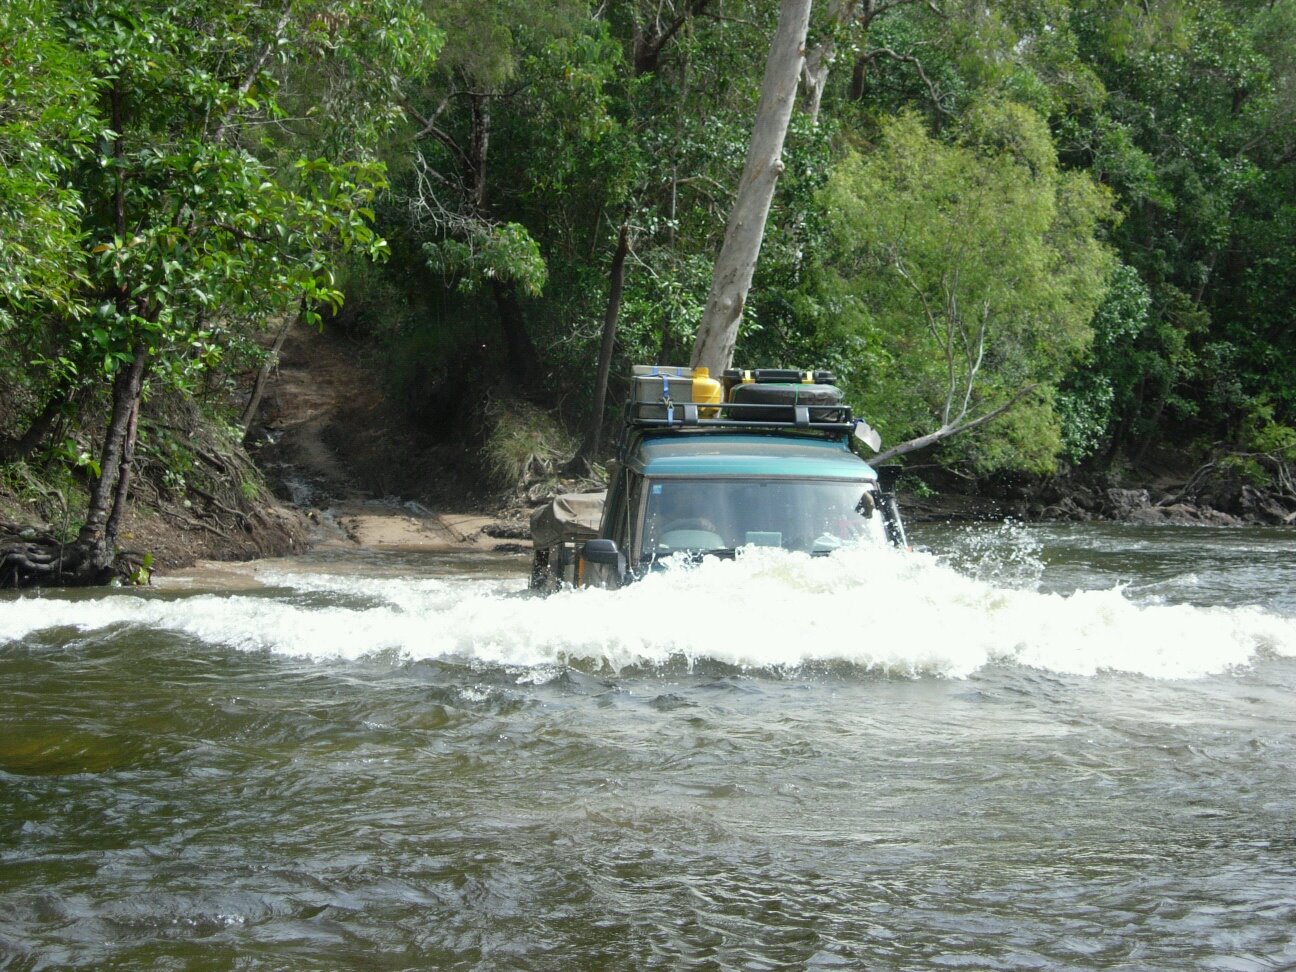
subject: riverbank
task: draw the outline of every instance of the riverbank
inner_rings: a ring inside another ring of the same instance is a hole
[[[900,498],[908,519],[931,521],[978,521],[1013,519],[1028,522],[1113,522],[1149,526],[1296,526],[1296,493],[1281,485],[1281,476],[1266,484],[1237,464],[1216,460],[1198,465],[1164,462],[1120,474],[1083,472],[1054,477],[1002,476],[979,479],[960,477],[947,470],[928,467],[923,478],[901,477]]]
[[[144,445],[121,541],[126,574],[180,569],[199,563],[286,557],[323,545],[344,549],[395,549],[470,553],[523,552],[529,549],[529,510],[555,491],[589,491],[594,483],[558,478],[562,450],[552,435],[542,447],[530,443],[520,415],[506,416],[500,428],[516,432],[515,488],[503,491],[482,454],[482,430],[419,427],[385,395],[378,365],[342,334],[300,328],[288,335],[245,446],[189,402],[151,400],[142,424]],[[902,508],[908,521],[1111,521],[1141,525],[1282,526],[1296,525],[1296,492],[1280,489],[1281,475],[1264,486],[1255,466],[1221,459],[1197,467],[1176,456],[1158,456],[1156,462],[1120,473],[976,478],[934,466],[912,465],[899,481]],[[52,466],[44,470],[14,465],[0,486],[0,536],[67,544],[75,535],[89,470]]]
[[[461,502],[434,509],[421,500],[368,496],[347,473],[355,459],[324,445],[335,434],[356,435],[355,430],[335,430],[320,403],[303,409],[292,393],[292,375],[281,394],[260,462],[279,496],[267,490],[218,500],[200,488],[193,496],[169,495],[147,484],[133,500],[122,535],[123,552],[133,565],[147,564],[149,573],[199,570],[221,572],[220,563],[290,557],[315,549],[483,554],[529,552],[528,507],[522,498],[489,507],[484,488],[466,486],[459,477],[427,481],[422,500],[459,490]],[[1116,522],[1144,526],[1292,526],[1296,521],[1296,507],[1287,496],[1249,484],[1159,473],[1139,486],[1083,479],[1010,479],[970,482],[940,470],[927,470],[928,481],[902,480],[900,496],[905,517],[910,523],[1018,520],[1024,522]],[[55,537],[60,531],[59,517],[50,515],[53,499],[62,501],[62,522],[67,523],[68,496],[54,489],[41,496],[7,487],[0,491],[0,530],[14,535]],[[589,489],[589,483],[556,481],[553,489]]]
[[[236,414],[249,395],[247,387],[230,389],[226,403],[209,396],[201,403],[163,391],[147,399],[141,416],[138,449],[130,493],[118,538],[117,577],[147,583],[154,573],[183,569],[200,562],[231,562],[291,556],[321,545],[442,551],[518,550],[521,532],[475,478],[464,447],[446,447],[412,426],[384,398],[376,374],[343,338],[300,328],[286,341],[246,443],[222,416]],[[68,426],[58,455],[5,463],[0,481],[0,545],[23,556],[32,550],[55,560],[76,541],[95,468],[94,451],[103,431],[91,424]],[[57,573],[40,582],[57,583]]]
[[[502,502],[482,480],[461,437],[440,435],[415,425],[383,395],[380,375],[366,362],[362,349],[333,333],[319,334],[298,329],[286,339],[274,377],[268,388],[251,437],[250,453],[280,501],[307,519],[312,544],[437,552],[512,552],[527,538],[521,529],[525,513]]]

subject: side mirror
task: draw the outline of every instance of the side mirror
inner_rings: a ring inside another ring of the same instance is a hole
[[[874,453],[881,452],[882,441],[879,433],[861,419],[855,419],[853,433],[854,437],[868,446]]]
[[[587,562],[613,566],[619,566],[621,554],[615,541],[610,539],[599,538],[586,541],[583,550],[583,557]]]

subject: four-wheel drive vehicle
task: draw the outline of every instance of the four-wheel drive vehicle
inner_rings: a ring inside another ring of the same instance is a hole
[[[859,427],[827,372],[729,371],[719,383],[700,369],[637,367],[622,434],[605,493],[560,495],[533,515],[533,589],[553,590],[563,585],[618,587],[674,555],[732,557],[740,547],[767,546],[824,555],[853,542],[904,544],[903,528],[891,493],[881,490],[876,471],[850,448]]]

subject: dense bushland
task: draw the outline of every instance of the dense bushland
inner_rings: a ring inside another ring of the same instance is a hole
[[[778,0],[393,0],[251,6],[226,0],[13,0],[0,11],[0,452],[6,477],[75,482],[84,497],[58,548],[28,544],[6,567],[14,577],[110,571],[134,469],[167,453],[152,406],[177,395],[222,425],[238,424],[271,327],[337,310],[384,364],[391,397],[427,427],[457,437],[512,396],[554,413],[575,433],[591,428],[600,338],[615,324],[611,395],[631,361],[687,361],[742,166]],[[1167,453],[1259,482],[1289,483],[1296,435],[1296,2],[1053,0],[972,5],[934,0],[821,0],[813,11],[805,74],[736,355],[737,364],[831,366],[890,443],[968,425],[933,448],[937,462],[975,472],[1121,467]]]
[[[999,417],[939,446],[939,460],[979,471],[1121,465],[1170,449],[1201,460],[1233,450],[1279,455],[1293,416],[1292,274],[1296,130],[1296,14],[1291,3],[1078,3],[967,5],[859,1],[819,4],[812,23],[810,59],[766,238],[737,349],[738,363],[830,365],[841,373],[856,403],[893,443],[994,414]],[[394,244],[387,266],[354,268],[366,318],[392,354],[394,381],[414,400],[462,377],[470,387],[505,375],[516,392],[550,405],[576,426],[586,421],[619,241],[627,243],[613,376],[635,361],[686,361],[741,168],[763,62],[779,6],[771,0],[612,4],[437,4],[430,14],[447,32],[440,58],[410,107],[408,138],[387,147],[392,186],[379,207],[378,227]]]

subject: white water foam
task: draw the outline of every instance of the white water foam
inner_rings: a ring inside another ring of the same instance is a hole
[[[0,605],[0,641],[15,641],[35,631],[67,626],[90,631],[120,624],[173,631],[207,643],[316,659],[354,659],[388,651],[405,659],[443,659],[532,668],[571,663],[612,669],[704,658],[755,669],[777,669],[824,662],[844,662],[892,674],[966,676],[987,665],[1004,663],[1084,676],[1112,670],[1160,678],[1196,678],[1249,665],[1262,652],[1296,657],[1296,621],[1257,609],[1136,603],[1122,589],[1046,594],[969,577],[925,554],[854,548],[823,557],[756,548],[734,560],[674,565],[620,591],[564,591],[545,598],[520,596],[524,580],[385,579],[287,573],[264,576],[269,583],[289,589],[289,597],[200,595],[167,600],[124,593],[88,600],[25,598]],[[335,593],[362,607],[320,606],[300,603],[302,593]]]

